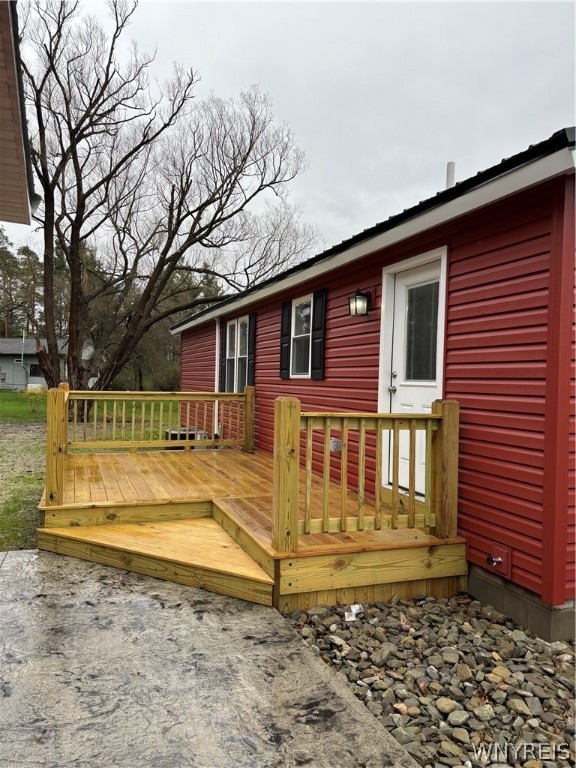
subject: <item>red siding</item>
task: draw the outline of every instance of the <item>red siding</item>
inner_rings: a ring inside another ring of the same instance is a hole
[[[568,549],[568,555],[566,588],[567,598],[576,599],[576,395],[576,300],[574,300],[572,313],[571,364],[570,409],[570,434],[569,457],[569,470],[568,527],[567,533]],[[576,285],[574,292],[576,298]]]
[[[543,559],[543,502],[548,301],[551,236],[551,209],[549,204],[519,211],[500,211],[499,215],[453,235],[450,247],[445,379],[445,397],[460,401],[461,409],[459,531],[469,539],[469,560],[484,567],[494,544],[510,547],[512,581],[526,588],[539,593]]]
[[[365,318],[349,318],[346,299],[356,289],[373,289],[376,307],[380,308],[382,271],[386,265],[446,245],[448,249],[448,287],[446,320],[444,396],[461,402],[461,431],[459,528],[469,543],[469,560],[483,567],[494,543],[511,547],[511,581],[542,596],[546,589],[544,570],[552,559],[557,565],[552,577],[556,598],[561,590],[568,597],[574,594],[576,548],[573,543],[576,531],[573,507],[569,524],[566,510],[556,511],[545,493],[555,455],[567,457],[567,444],[558,437],[558,421],[568,423],[568,396],[550,421],[550,393],[560,392],[554,381],[555,360],[561,359],[552,342],[559,320],[550,307],[550,289],[561,284],[556,276],[559,272],[558,205],[565,192],[562,179],[467,216],[291,290],[249,307],[257,313],[256,338],[256,433],[258,449],[272,452],[274,399],[283,394],[300,398],[303,410],[340,411],[373,411],[377,409],[380,343],[380,312],[377,308]],[[297,298],[320,288],[328,289],[325,381],[280,379],[280,308],[282,301]],[[200,350],[209,350],[213,325],[184,335],[199,335],[193,345],[183,342],[183,385],[197,388],[200,374],[189,372],[191,350],[197,370]],[[557,522],[570,543],[566,557],[550,543],[558,538]],[[574,503],[574,421],[572,417],[571,499]],[[215,355],[206,357],[211,390]]]
[[[378,395],[380,316],[377,310],[362,318],[348,318],[348,297],[356,288],[373,289],[378,307],[380,303],[381,275],[371,265],[355,270],[353,281],[341,274],[302,286],[292,293],[290,298],[297,298],[319,288],[328,288],[326,325],[325,380],[321,382],[304,379],[281,380],[280,375],[280,299],[275,299],[269,306],[257,307],[256,346],[257,421],[256,426],[257,448],[271,452],[273,448],[273,416],[274,400],[281,395],[299,397],[304,411],[376,411]]]
[[[215,322],[212,321],[206,325],[192,331],[184,332],[181,338],[181,365],[180,386],[182,391],[215,392],[215,367],[216,359]]]

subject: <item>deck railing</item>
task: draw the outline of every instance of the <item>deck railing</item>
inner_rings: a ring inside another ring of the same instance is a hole
[[[65,383],[48,391],[47,432],[47,469],[46,502],[48,506],[62,504],[63,490],[64,455],[69,451],[88,450],[127,450],[173,448],[189,449],[237,446],[251,452],[254,447],[254,387],[246,387],[244,393],[132,392],[71,391]]]
[[[275,402],[273,523],[273,543],[277,550],[283,552],[296,551],[299,534],[406,528],[431,528],[439,538],[450,538],[456,534],[457,476],[458,468],[458,403],[453,401],[435,401],[430,414],[318,413],[302,413],[298,399],[280,397]],[[418,458],[424,465],[422,487],[417,487],[417,440],[424,455]],[[400,473],[401,446],[407,468]],[[333,490],[335,481],[339,489],[336,497]],[[384,477],[384,456],[385,452],[387,469]],[[355,494],[350,493],[349,486],[355,487]]]

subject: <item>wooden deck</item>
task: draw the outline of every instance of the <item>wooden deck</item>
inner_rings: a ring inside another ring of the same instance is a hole
[[[303,532],[304,509],[301,502],[299,510],[300,530],[296,552],[277,552],[273,546],[273,465],[271,456],[225,448],[216,450],[80,453],[64,455],[62,504],[41,505],[43,525],[38,534],[39,548],[99,562],[277,607],[284,612],[315,605],[389,599],[394,593],[406,598],[420,593],[447,597],[465,586],[466,562],[464,541],[457,537],[439,539],[424,527],[397,527],[385,516],[380,530],[356,530],[363,527],[356,517],[357,499],[349,493],[349,529],[343,532]],[[322,497],[327,485],[324,479],[314,477],[311,492],[312,525],[322,517]],[[329,487],[330,506],[340,514],[343,494],[338,486]]]

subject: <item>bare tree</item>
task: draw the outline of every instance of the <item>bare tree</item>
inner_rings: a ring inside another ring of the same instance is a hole
[[[252,86],[236,100],[195,99],[196,74],[176,65],[170,82],[155,85],[149,76],[153,57],[141,55],[133,44],[128,53],[120,47],[137,4],[135,0],[109,0],[112,28],[108,34],[94,18],[80,14],[79,0],[31,0],[25,15],[23,51],[25,80],[33,117],[33,160],[45,201],[39,217],[44,236],[44,308],[48,349],[39,356],[49,386],[57,385],[59,378],[55,325],[55,243],[65,256],[70,280],[68,378],[73,388],[83,388],[91,378],[97,388],[106,388],[126,364],[142,337],[153,325],[176,312],[212,298],[182,289],[182,303],[165,302],[167,290],[179,286],[178,271],[217,276],[232,286],[238,286],[239,261],[218,254],[235,243],[254,243],[257,219],[247,210],[257,199],[277,198],[283,208],[283,187],[303,169],[303,157],[286,125],[275,124],[269,99]],[[262,253],[256,249],[253,268],[241,265],[245,275],[266,276]]]

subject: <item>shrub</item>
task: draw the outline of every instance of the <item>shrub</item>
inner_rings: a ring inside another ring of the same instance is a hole
[[[31,413],[36,414],[44,413],[46,411],[47,389],[39,387],[25,390],[21,393],[23,398],[24,398],[30,409]]]

